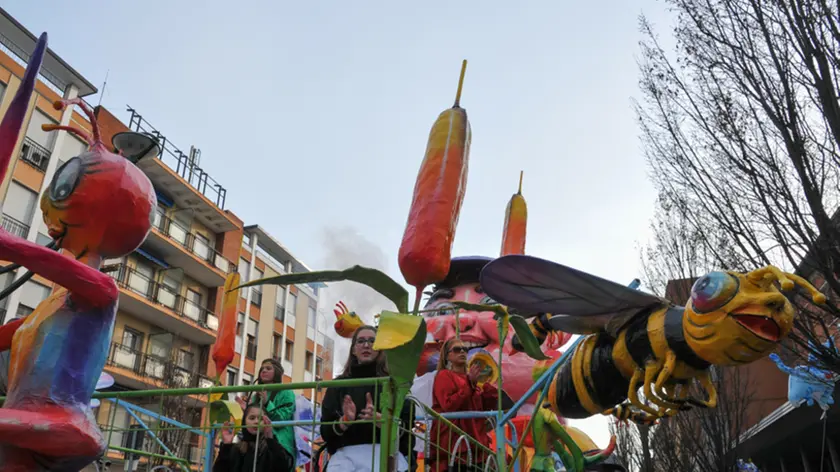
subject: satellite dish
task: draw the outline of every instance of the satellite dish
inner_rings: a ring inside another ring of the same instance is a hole
[[[142,158],[158,156],[161,151],[158,141],[152,136],[146,133],[128,132],[122,132],[113,136],[112,143],[116,150],[124,157],[134,163],[138,162]]]

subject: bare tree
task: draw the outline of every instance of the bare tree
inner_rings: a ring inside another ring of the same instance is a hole
[[[636,105],[644,147],[663,209],[655,224],[668,226],[676,214],[690,231],[679,249],[701,245],[703,262],[726,268],[752,268],[772,264],[791,270],[797,268],[822,281],[826,293],[840,294],[840,152],[840,115],[838,71],[840,56],[840,21],[837,4],[819,0],[666,0],[676,13],[676,51],[665,51],[652,26],[643,18],[640,66],[642,98]],[[824,340],[840,316],[835,298],[819,310],[794,297],[801,310],[789,346],[794,352],[807,355],[809,342]],[[815,353],[826,368],[840,373],[840,357],[833,351],[818,349]],[[728,254],[718,254],[722,240],[729,249]],[[671,256],[684,256],[670,247]]]
[[[675,416],[662,420],[653,432],[651,444],[655,461],[654,469],[658,472],[674,471],[735,472],[737,458],[733,453],[739,443],[740,436],[747,426],[747,410],[754,397],[754,392],[750,386],[747,368],[724,368],[714,370],[714,382],[719,394],[718,407],[711,409],[696,409],[681,412]]]
[[[646,425],[640,425],[633,423],[624,424],[616,423],[611,423],[609,427],[610,432],[616,437],[616,447],[613,454],[619,464],[625,467],[628,471],[635,472],[654,472],[654,465],[651,450],[651,435],[653,427]]]

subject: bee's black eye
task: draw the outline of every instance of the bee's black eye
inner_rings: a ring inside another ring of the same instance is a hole
[[[67,199],[73,192],[77,186],[82,173],[81,158],[75,157],[65,163],[56,172],[49,190],[49,195],[50,199],[57,202]]]

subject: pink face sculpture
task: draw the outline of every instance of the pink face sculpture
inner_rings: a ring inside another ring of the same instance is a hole
[[[457,321],[460,326],[456,329],[456,310],[452,302],[457,300],[477,304],[493,305],[497,303],[482,291],[478,283],[480,271],[492,259],[474,256],[453,258],[448,277],[436,285],[424,308],[429,339],[416,374],[421,375],[436,369],[441,343],[460,334],[460,338],[470,350],[469,356],[471,360],[477,356],[497,364],[500,349],[503,355],[501,367],[504,391],[513,402],[519,400],[533,384],[535,379],[552,361],[538,362],[524,353],[514,350],[511,342],[514,333],[511,329],[504,340],[499,339],[498,325],[491,312],[459,311]],[[563,332],[544,341],[542,350],[553,359],[560,355],[558,348],[567,342],[571,335]],[[529,400],[536,401],[536,395]]]

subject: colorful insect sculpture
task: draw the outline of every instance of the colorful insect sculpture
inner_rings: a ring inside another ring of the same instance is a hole
[[[760,472],[759,468],[750,460],[745,461],[741,459],[738,459],[736,464],[738,472]]]
[[[536,438],[535,447],[535,453],[530,464],[530,471],[555,472],[555,459],[553,455],[555,451],[559,456],[566,470],[575,471],[583,471],[588,466],[601,463],[612,453],[615,447],[615,437],[612,438],[609,447],[602,451],[597,450],[591,451],[582,450],[581,445],[584,441],[576,440],[569,433],[566,426],[561,423],[556,414],[550,408],[550,404],[544,404],[534,413],[533,431]]]
[[[823,417],[834,403],[833,393],[838,376],[831,371],[818,368],[816,356],[809,354],[809,364],[792,367],[786,366],[779,356],[775,353],[768,356],[778,368],[789,375],[788,400],[797,407],[803,404],[810,406],[818,405],[823,411]],[[832,338],[822,345],[827,349],[836,349]]]
[[[0,260],[12,261],[60,286],[26,318],[0,327],[0,350],[11,350],[8,391],[0,415],[0,460],[4,471],[78,470],[100,457],[105,449],[105,442],[92,413],[90,402],[106,360],[117,310],[119,292],[114,279],[99,270],[103,259],[121,257],[133,251],[144,241],[150,229],[156,203],[154,188],[146,175],[124,156],[112,153],[102,141],[95,114],[81,99],[56,101],[55,109],[78,106],[91,122],[92,134],[70,126],[43,125],[45,131],[61,129],[76,135],[89,145],[87,150],[64,163],[56,172],[40,203],[48,232],[64,255],[0,230]],[[45,33],[40,38],[28,64],[22,83],[0,125],[0,182],[7,172],[47,44]]]
[[[339,336],[346,338],[352,338],[353,334],[360,327],[364,324],[359,316],[355,312],[349,311],[346,305],[340,300],[336,305],[334,312],[337,320],[334,324],[334,329]]]
[[[816,304],[826,300],[808,281],[770,266],[745,274],[733,272],[712,272],[699,279],[692,288],[690,302],[686,307],[679,307],[666,300],[552,262],[529,256],[511,255],[490,262],[481,273],[481,285],[488,296],[522,313],[564,313],[547,317],[550,329],[587,335],[556,375],[549,388],[548,399],[554,411],[568,418],[583,418],[600,413],[618,414],[617,405],[635,412],[631,419],[643,421],[674,414],[688,406],[715,407],[717,395],[708,368],[713,365],[744,365],[766,356],[776,348],[792,327],[795,310],[775,284],[788,291],[798,285],[808,291]],[[689,397],[688,385],[696,379],[705,390],[709,398],[696,399]],[[638,389],[643,388],[645,398],[654,406],[640,402]]]

